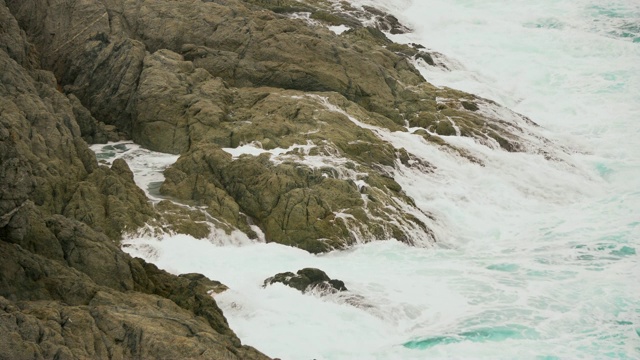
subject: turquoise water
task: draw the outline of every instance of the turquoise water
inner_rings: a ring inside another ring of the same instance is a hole
[[[498,342],[510,339],[535,339],[539,338],[539,334],[533,329],[518,325],[509,325],[492,328],[482,328],[466,331],[453,336],[441,336],[419,340],[413,340],[403,344],[406,347],[412,349],[426,349],[437,345],[448,344],[465,341],[478,342]]]
[[[543,0],[534,2],[521,0],[359,0],[355,3],[380,5],[414,28],[414,34],[395,36],[396,41],[417,42],[436,52],[451,71],[426,66],[419,69],[430,82],[479,94],[527,116],[542,126],[528,130],[550,139],[544,149],[555,161],[540,153],[513,154],[494,150],[461,138],[446,139],[483,159],[484,167],[445,153],[406,134],[386,134],[388,140],[436,166],[434,175],[400,171],[395,178],[420,207],[436,216],[438,244],[416,248],[390,241],[359,245],[350,250],[317,256],[284,246],[251,242],[240,234],[233,234],[232,241],[219,233],[208,242],[170,235],[160,240],[141,236],[128,240],[126,250],[174,273],[201,272],[228,285],[232,289],[215,297],[242,341],[281,359],[614,359],[640,359],[640,153],[640,4],[634,0]],[[276,273],[312,266],[325,270],[332,277],[343,280],[357,300],[338,295],[319,298],[279,286],[261,288],[264,279]],[[136,159],[155,156],[148,153]]]
[[[520,315],[479,317],[480,335],[463,321],[458,322],[453,333],[416,335],[403,345],[426,355],[472,357],[575,358],[640,358],[640,339],[637,332],[640,321],[640,294],[637,280],[640,273],[637,251],[639,247],[640,188],[640,47],[640,3],[633,1],[539,1],[535,3],[496,1],[415,2],[405,16],[414,20],[417,36],[433,48],[461,62],[463,66],[451,72],[424,69],[423,74],[441,84],[460,88],[492,98],[530,117],[550,131],[549,137],[559,139],[575,149],[569,162],[587,170],[589,180],[566,179],[576,190],[583,189],[584,193],[563,198],[560,207],[552,196],[539,212],[525,211],[526,222],[512,224],[527,227],[528,233],[493,243],[487,238],[470,242],[487,246],[486,269],[500,273],[491,282],[489,293],[496,293],[495,284],[507,284],[525,291],[518,299],[526,298]],[[479,305],[505,315],[507,302],[499,303],[485,293],[472,295]],[[521,319],[520,325],[533,332],[524,334],[504,325],[507,320]],[[511,261],[496,261],[500,248],[514,252]],[[487,350],[484,355],[464,352],[469,348]],[[501,342],[502,355],[491,350],[496,342]],[[418,13],[430,14],[416,22]],[[546,172],[543,167],[531,164],[537,171]],[[528,349],[527,343],[536,344],[537,350]],[[527,173],[521,173],[523,182],[527,182]],[[529,320],[522,315],[531,310]],[[511,226],[502,223],[503,232]],[[479,342],[487,345],[461,345]]]

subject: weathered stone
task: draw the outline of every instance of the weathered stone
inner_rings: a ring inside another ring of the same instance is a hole
[[[200,239],[208,237],[212,231],[207,217],[203,211],[184,206],[168,200],[164,200],[155,205],[155,209],[162,215],[160,226],[165,233],[172,233],[187,234]]]
[[[167,50],[161,50],[145,58],[136,98],[135,106],[137,118],[132,134],[134,140],[143,145],[156,150],[176,154],[186,152],[192,144],[210,138],[228,138],[227,134],[220,135],[221,131],[217,129],[227,114],[227,105],[231,100],[231,93],[219,78],[213,78],[207,71],[194,67],[191,62],[183,61],[182,56]]]
[[[428,173],[433,166],[384,140],[387,133],[412,128],[415,135],[477,163],[481,161],[446,142],[448,136],[468,136],[488,146],[514,151],[530,150],[519,125],[501,119],[495,103],[455,90],[428,85],[412,64],[417,58],[437,67],[432,55],[420,47],[394,44],[384,34],[408,31],[394,17],[375,8],[325,0],[235,0],[213,1],[187,0],[0,0],[0,251],[0,301],[1,321],[0,358],[145,358],[149,357],[264,358],[253,349],[241,346],[211,296],[225,287],[194,273],[178,278],[121,252],[115,243],[125,234],[149,225],[158,231],[187,233],[200,238],[208,237],[210,222],[227,231],[238,229],[256,239],[252,226],[259,226],[267,240],[299,247],[315,253],[344,248],[354,243],[393,238],[412,244],[434,238],[428,226],[432,216],[421,211],[393,178],[397,170],[409,167]],[[133,174],[123,160],[115,160],[110,168],[98,165],[86,142],[101,142],[129,137],[150,149],[182,155],[176,164],[165,171],[166,180],[160,191],[171,199],[152,205],[133,181]],[[344,289],[343,284],[308,269],[297,275],[320,291]],[[232,157],[221,148],[234,148],[249,144],[280,154]],[[352,29],[336,36],[327,25],[346,25]],[[291,14],[302,10],[311,14],[308,20],[293,19]],[[204,206],[206,213],[185,206]]]
[[[247,8],[244,2],[229,0],[222,4],[194,1],[188,7],[172,1],[158,0],[147,2],[139,7],[127,2],[71,1],[44,4],[42,0],[32,0],[30,5],[39,7],[37,12],[28,12],[29,7],[12,0],[7,3],[29,34],[33,34],[38,51],[55,60],[46,63],[54,72],[66,91],[73,92],[99,121],[115,125],[138,141],[157,150],[183,152],[190,148],[198,134],[211,132],[223,118],[231,113],[226,111],[226,101],[211,96],[211,91],[198,92],[209,80],[205,74],[196,72],[192,67],[205,69],[212,75],[221,77],[232,86],[269,86],[307,91],[336,91],[353,101],[402,125],[423,113],[443,112],[434,129],[444,135],[472,136],[487,144],[494,142],[509,151],[520,151],[513,129],[483,115],[468,115],[478,110],[473,101],[465,100],[459,110],[434,109],[429,103],[412,100],[441,97],[436,88],[420,86],[425,81],[406,59],[421,58],[433,65],[433,59],[421,49],[391,43],[380,30],[395,32],[404,31],[395,18],[372,7],[359,8],[340,3],[340,11],[332,1],[297,1],[249,1],[255,5],[279,12],[298,11],[303,8],[332,18],[346,16],[354,28],[340,36],[311,25],[267,12]],[[145,49],[154,52],[165,49],[184,54],[193,64],[172,65],[161,69],[153,65],[157,60],[145,60],[148,71],[142,72]],[[459,133],[453,132],[446,119],[463,118]],[[377,28],[364,28],[361,22],[376,19]],[[452,97],[453,101],[469,95],[459,93]],[[484,131],[486,123],[492,124],[491,131]],[[75,28],[85,29],[80,33],[72,33]],[[139,82],[141,73],[145,73],[144,81]],[[180,106],[169,105],[177,99]],[[177,69],[176,76],[168,75]]]
[[[23,33],[18,32],[15,19],[4,21],[9,14],[4,1],[0,0],[0,41],[0,108],[0,252],[2,260],[0,264],[0,358],[159,358],[163,357],[198,358],[261,359],[267,358],[254,349],[241,345],[210,294],[224,290],[225,286],[197,274],[176,277],[123,253],[112,239],[119,239],[123,232],[135,230],[148,221],[164,221],[133,181],[133,174],[124,160],[115,160],[111,168],[98,166],[95,157],[81,136],[94,141],[101,136],[101,125],[74,96],[62,94],[52,73],[35,67],[40,61],[32,61],[33,52]],[[52,2],[50,8],[37,8],[33,14],[27,12],[35,2],[10,3],[13,10],[26,17],[23,27],[45,29],[58,19],[50,19],[39,25],[30,21],[47,11],[60,12],[68,11],[81,18],[87,14],[73,12],[90,2],[74,8],[72,2]],[[47,58],[44,63],[56,69],[60,58]],[[51,45],[41,41],[40,46],[47,51]],[[66,43],[53,41],[53,45],[64,47]],[[77,38],[68,38],[71,47]]]
[[[36,66],[38,61],[35,49],[27,40],[25,32],[19,27],[18,23],[5,4],[3,0],[0,3],[0,24],[3,24],[0,28],[0,50],[2,50],[11,58],[24,68],[31,69]]]
[[[116,159],[110,169],[103,167],[98,168],[84,181],[78,183],[62,213],[66,216],[79,220],[93,227],[100,229],[113,239],[119,239],[126,232],[132,232],[142,226],[153,218],[155,214],[153,207],[148,201],[143,191],[136,186],[133,180],[133,174],[124,160]]]
[[[1,236],[0,251],[4,260],[0,264],[0,309],[6,313],[0,322],[0,331],[11,336],[4,336],[0,348],[0,358],[30,354],[47,358],[62,352],[73,357],[126,357],[130,356],[203,358],[225,356],[229,358],[266,358],[253,349],[242,346],[227,324],[211,295],[227,288],[199,274],[188,274],[178,277],[169,274],[139,259],[133,259],[124,253],[104,235],[93,231],[85,224],[56,215],[43,220],[32,204],[26,204],[12,214],[11,219],[0,223],[0,234],[7,234],[7,229],[19,225],[27,228],[26,237]],[[159,344],[172,343],[171,349]],[[121,341],[133,334],[130,341]]]
[[[495,127],[489,132],[481,115],[470,115],[468,95],[429,86],[406,60],[415,55],[409,47],[396,46],[377,28],[356,27],[339,38],[304,24],[264,12],[255,12],[232,0],[223,8],[214,3],[194,3],[192,8],[157,0],[135,10],[122,3],[122,11],[110,12],[115,3],[104,3],[103,7],[77,2],[76,13],[67,14],[52,6],[30,17],[20,9],[15,10],[28,30],[34,28],[33,18],[60,16],[72,23],[87,21],[79,16],[95,10],[95,22],[87,29],[102,35],[100,12],[105,11],[112,17],[111,34],[95,36],[80,34],[91,46],[81,50],[77,37],[63,48],[74,64],[72,72],[51,63],[66,90],[75,93],[99,119],[116,125],[142,144],[153,149],[194,156],[201,153],[195,149],[205,143],[224,148],[255,142],[268,149],[313,143],[312,155],[344,157],[370,186],[360,190],[352,182],[358,178],[316,168],[316,175],[328,179],[309,183],[303,173],[282,170],[300,160],[289,157],[290,165],[250,160],[234,161],[227,166],[198,161],[168,170],[163,193],[184,202],[208,206],[208,212],[225,230],[239,229],[255,237],[248,224],[258,224],[268,240],[298,246],[314,252],[342,248],[356,242],[393,237],[414,243],[403,226],[426,230],[425,221],[402,213],[393,199],[399,197],[412,207],[412,202],[394,181],[379,181],[378,172],[389,178],[398,160],[406,166],[411,163],[401,149],[395,149],[372,132],[354,124],[346,113],[360,121],[399,132],[406,117],[412,126],[421,126],[443,135],[469,135],[514,150],[511,139]],[[118,185],[113,195],[99,185],[120,183],[100,170],[74,188],[71,200],[61,211],[107,232],[113,239],[150,221],[154,214],[139,194]],[[174,212],[158,222],[171,231],[183,231],[204,238],[207,228],[184,220],[180,226],[169,224],[183,218]],[[98,133],[100,121],[87,115],[70,94],[73,112],[82,120],[78,131],[88,137]],[[221,76],[232,85],[264,84],[307,90],[335,90],[347,98],[329,93],[311,95],[272,88],[234,89],[215,76]],[[99,71],[85,72],[99,60],[102,68],[116,76],[99,75]],[[108,114],[119,114],[117,121],[103,115],[102,105],[112,110]],[[229,60],[227,65],[206,59],[220,55]],[[106,90],[119,96],[100,102]],[[450,101],[444,105],[436,100],[445,92]],[[139,50],[143,47],[157,52],[145,56]],[[326,4],[314,3],[317,10],[328,11]],[[374,9],[364,9],[375,16],[385,16]],[[464,104],[455,106],[453,100],[465,97]],[[135,34],[143,43],[126,40]],[[43,54],[51,49],[37,42]],[[312,64],[304,69],[294,69],[303,63]],[[363,202],[362,194],[375,201]],[[183,19],[194,17],[187,27]],[[102,81],[93,81],[96,75],[104,77]],[[57,31],[68,31],[49,23]],[[162,24],[164,32],[154,32]],[[177,52],[185,52],[188,62]],[[441,138],[424,137],[439,142]]]
[[[343,281],[335,279],[331,279],[324,271],[316,268],[304,268],[297,271],[297,275],[291,272],[280,273],[265,280],[262,287],[276,283],[280,283],[298,290],[304,293],[314,291],[322,294],[334,293],[342,291],[347,291]]]
[[[72,94],[67,95],[72,106],[74,115],[79,126],[82,138],[88,143],[105,143],[108,141],[116,141],[120,140],[117,133],[110,131],[105,124],[97,121],[92,115],[90,111],[83,106],[78,98]]]

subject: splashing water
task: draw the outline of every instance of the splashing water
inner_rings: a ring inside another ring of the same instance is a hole
[[[640,54],[640,5],[632,0],[537,1],[471,0],[386,1],[362,0],[354,2],[382,7],[416,30],[411,34],[393,36],[395,41],[419,43],[440,54],[448,69],[420,66],[425,79],[437,85],[453,87],[491,99],[531,118],[543,127],[532,130],[552,140],[558,160],[547,160],[541,155],[507,153],[487,148],[463,137],[446,139],[484,161],[484,167],[447,153],[407,133],[386,133],[379,135],[436,166],[435,174],[429,176],[400,167],[395,177],[419,207],[441,219],[434,230],[440,241],[435,248],[413,248],[391,240],[356,246],[350,250],[317,256],[275,244],[245,243],[241,246],[222,245],[181,236],[129,239],[126,250],[174,273],[200,272],[228,285],[232,289],[215,297],[240,339],[272,356],[290,359],[522,358],[527,359],[590,358],[640,359],[640,261]],[[303,267],[317,267],[344,281],[351,292],[360,296],[358,301],[347,301],[341,295],[313,297],[279,285],[261,288],[264,279],[278,272],[298,270]]]

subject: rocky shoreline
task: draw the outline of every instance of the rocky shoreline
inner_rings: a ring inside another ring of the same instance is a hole
[[[398,168],[413,168],[428,174],[434,166],[387,142],[381,134],[406,131],[480,166],[482,162],[446,141],[446,136],[464,136],[505,151],[543,151],[520,125],[531,121],[511,112],[509,121],[498,117],[497,104],[463,92],[429,85],[413,65],[418,60],[437,67],[431,55],[421,47],[392,43],[384,34],[409,31],[395,17],[370,7],[355,7],[344,1],[230,0],[0,0],[0,249],[1,358],[222,358],[259,359],[268,357],[239,342],[211,295],[225,287],[198,274],[175,276],[122,252],[117,244],[123,235],[147,227],[207,238],[210,228],[202,225],[203,217],[214,219],[218,227],[227,232],[239,230],[256,239],[256,225],[268,240],[318,253],[347,248],[356,243],[393,238],[414,245],[437,241],[430,227],[435,217],[418,208],[393,177]],[[129,139],[151,150],[181,155],[167,171],[159,193],[172,200],[153,204],[136,184],[125,160],[115,160],[110,167],[98,163],[88,144]],[[246,146],[264,150],[261,155],[232,155],[228,150]],[[189,210],[180,204],[206,208],[205,213]],[[277,158],[268,152],[277,150],[284,155]]]

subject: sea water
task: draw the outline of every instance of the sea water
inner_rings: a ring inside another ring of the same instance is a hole
[[[541,126],[529,129],[552,140],[547,147],[552,159],[539,154],[511,153],[487,148],[468,139],[451,137],[446,139],[482,160],[484,167],[452,155],[407,134],[380,132],[381,136],[436,166],[431,176],[400,168],[395,178],[420,207],[436,216],[438,241],[434,246],[410,247],[392,240],[359,245],[349,250],[316,256],[297,249],[245,239],[232,245],[177,235],[160,239],[137,237],[126,240],[125,250],[173,273],[199,272],[228,285],[230,290],[215,297],[242,342],[281,359],[515,359],[640,359],[640,89],[640,4],[634,0],[546,0],[534,1],[512,0],[359,0],[355,2],[383,7],[414,29],[413,33],[393,37],[395,41],[420,43],[448,69],[417,64],[427,80],[437,85],[458,88],[495,101],[529,117]],[[345,295],[318,297],[278,285],[262,288],[264,279],[279,272],[297,270],[304,267],[320,267],[333,278],[342,279],[356,300]],[[135,153],[133,145],[123,144],[125,151]],[[141,166],[139,174],[155,173]],[[151,168],[167,163],[160,158]]]

